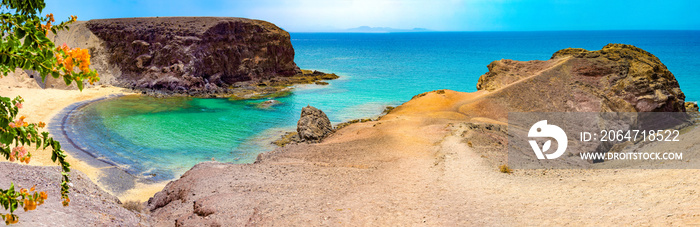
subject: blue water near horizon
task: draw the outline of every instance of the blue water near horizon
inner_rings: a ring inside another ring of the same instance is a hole
[[[71,123],[71,127],[82,135],[79,141],[82,146],[118,163],[133,174],[156,180],[167,180],[177,177],[198,162],[214,159],[226,162],[251,163],[257,154],[275,148],[269,143],[285,131],[293,131],[303,106],[312,105],[326,112],[333,123],[379,115],[386,105],[398,105],[423,92],[442,89],[470,92],[476,91],[477,78],[489,70],[485,67],[493,61],[502,59],[527,60],[547,60],[558,50],[571,47],[598,50],[609,43],[622,43],[635,45],[657,56],[677,78],[688,100],[700,100],[700,93],[696,88],[700,82],[700,31],[563,31],[559,32],[438,32],[416,33],[291,33],[291,40],[296,53],[295,61],[300,68],[336,73],[342,77],[326,86],[314,85],[299,85],[290,96],[276,99],[283,104],[262,109],[257,105],[264,100],[231,101],[224,99],[125,97],[93,103],[84,107]]]

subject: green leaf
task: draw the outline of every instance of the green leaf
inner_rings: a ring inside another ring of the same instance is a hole
[[[69,77],[65,76],[63,78],[65,82],[66,85],[70,85],[71,83],[71,79]]]
[[[81,80],[76,80],[76,83],[79,90],[82,91],[83,89],[83,81]]]
[[[23,29],[19,28],[17,30],[16,28],[15,34],[18,39],[20,39],[25,38],[23,37],[27,34],[26,33]]]

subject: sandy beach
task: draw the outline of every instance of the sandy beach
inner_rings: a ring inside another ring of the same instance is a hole
[[[122,95],[135,94],[126,89],[110,86],[99,86],[87,88],[82,91],[77,90],[43,89],[37,85],[33,78],[29,78],[23,74],[19,76],[11,74],[0,79],[0,96],[13,98],[20,95],[25,101],[21,110],[20,108],[20,116],[25,116],[28,122],[42,122],[50,124],[52,119],[65,108],[75,103],[87,101],[115,95]],[[67,159],[71,166],[72,170],[77,170],[82,172],[88,176],[91,180],[102,188],[118,197],[123,201],[135,200],[136,201],[145,201],[158,191],[162,189],[166,182],[155,184],[145,184],[136,182],[136,186],[129,190],[119,193],[113,192],[108,185],[98,180],[105,175],[106,168],[117,168],[115,167],[96,167],[88,163],[89,160],[79,159],[69,151]],[[29,165],[44,166],[56,166],[50,159],[50,154],[48,150],[37,150],[30,148],[32,159]],[[46,131],[48,127],[41,130]],[[4,163],[8,160],[2,160]]]

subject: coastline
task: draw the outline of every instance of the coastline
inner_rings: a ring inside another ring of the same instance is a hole
[[[42,88],[31,78],[23,73],[19,72],[0,78],[0,87],[7,88],[0,90],[0,95],[13,98],[19,95],[25,99],[24,106],[20,111],[20,115],[27,117],[28,122],[45,122],[48,126],[40,130],[50,132],[50,136],[59,141],[67,154],[67,160],[71,165],[71,169],[85,173],[91,181],[104,190],[117,197],[122,201],[146,201],[156,193],[162,190],[170,180],[159,182],[145,182],[121,168],[119,164],[82,149],[67,135],[65,125],[74,111],[88,104],[95,102],[127,95],[147,95],[159,97],[180,96],[193,96],[186,94],[180,94],[175,92],[165,93],[154,90],[142,90],[103,85],[86,88],[82,91],[47,88]],[[195,94],[194,97],[219,97],[223,94],[230,99],[251,99],[277,95],[295,88],[299,85],[308,84],[313,84],[319,81],[337,79],[337,74],[329,74],[312,70],[304,70],[298,75],[277,81],[270,81],[266,80],[260,83],[246,82],[237,83],[236,87],[228,92],[220,93]],[[29,165],[38,166],[51,166],[55,165],[50,158],[50,153],[30,148],[32,155],[32,160]]]
[[[124,95],[132,95],[136,94],[127,89],[109,86],[87,88],[82,91],[75,90],[43,89],[28,83],[20,84],[14,82],[10,76],[0,80],[0,84],[4,89],[0,91],[0,95],[13,98],[19,95],[25,100],[24,106],[20,111],[20,116],[26,116],[29,122],[45,122],[48,126],[41,131],[49,131],[54,139],[60,141],[63,149],[67,151],[67,159],[73,171],[79,171],[87,175],[90,180],[104,190],[117,196],[121,201],[136,200],[145,201],[163,188],[167,182],[148,184],[137,182],[135,178],[107,161],[96,158],[94,154],[84,153],[81,149],[77,149],[68,141],[64,135],[56,130],[61,126],[61,120],[72,110],[91,102]],[[28,165],[37,166],[56,166],[51,160],[49,151],[30,148],[32,155],[32,160]]]
[[[139,201],[144,201],[151,197],[158,191],[162,189],[167,182],[142,182],[141,179],[121,168],[118,163],[102,157],[98,154],[92,153],[80,147],[71,138],[65,131],[69,129],[65,125],[75,111],[89,104],[96,102],[119,97],[126,95],[126,93],[119,93],[115,94],[111,94],[96,98],[77,102],[70,104],[54,115],[52,119],[48,123],[48,129],[53,138],[61,143],[62,147],[67,153],[91,167],[98,169],[99,173],[96,177],[91,177],[91,180],[105,190],[124,201],[134,200]]]

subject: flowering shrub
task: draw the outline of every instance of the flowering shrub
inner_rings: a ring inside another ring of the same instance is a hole
[[[86,49],[70,48],[65,44],[58,47],[47,37],[61,29],[68,29],[67,25],[77,20],[76,16],[71,16],[68,21],[54,25],[55,20],[53,14],[49,14],[44,17],[38,16],[46,4],[41,0],[2,0],[0,7],[0,29],[2,33],[0,40],[0,77],[18,68],[37,71],[44,81],[49,74],[56,79],[62,77],[68,86],[74,81],[79,89],[83,90],[83,81],[87,80],[91,84],[99,80],[98,74],[90,69],[90,55]],[[28,123],[25,116],[18,116],[18,112],[23,106],[24,101],[20,96],[13,99],[0,96],[0,154],[11,162],[29,163],[32,155],[27,148],[31,146],[40,149],[51,148],[51,160],[61,166],[62,175],[61,190],[61,196],[64,206],[68,206],[70,202],[68,195],[70,165],[65,160],[66,155],[62,152],[60,143],[49,136],[48,132],[39,132],[39,129],[45,127],[45,123]],[[0,213],[0,217],[8,224],[18,223],[18,218],[14,213],[20,206],[26,211],[34,210],[37,206],[42,205],[48,196],[45,192],[36,191],[35,188],[15,190],[13,182],[8,189],[0,189],[0,203],[9,213]]]

